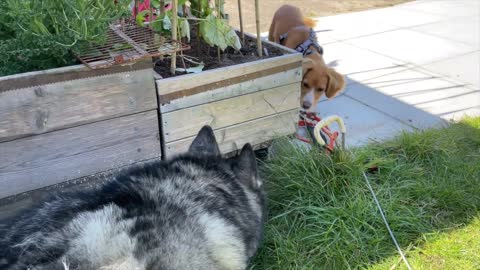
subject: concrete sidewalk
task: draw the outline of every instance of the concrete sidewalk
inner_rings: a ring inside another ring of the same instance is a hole
[[[348,130],[347,141],[350,145],[364,144],[369,139],[385,139],[393,136],[402,130],[408,131],[442,125],[451,120],[457,120],[466,115],[480,115],[480,0],[424,0],[411,2],[392,7],[319,18],[317,26],[319,44],[324,45],[326,62],[347,76],[348,84],[344,93],[333,100],[319,102],[318,109],[322,116],[337,114],[345,118]]]

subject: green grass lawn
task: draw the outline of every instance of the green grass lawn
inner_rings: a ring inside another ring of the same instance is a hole
[[[407,254],[409,262],[414,269],[480,269],[480,218],[477,217],[467,225],[456,229],[449,228],[443,232],[436,232],[424,235],[424,240],[423,245],[416,247]],[[407,269],[399,260],[398,256],[392,256],[383,262],[373,266],[369,269],[378,270],[389,269],[394,265],[399,269]]]
[[[391,227],[414,269],[480,269],[480,258],[477,252],[480,248],[480,118],[470,118],[444,129],[423,131],[411,134],[403,134],[389,142],[372,144],[349,152],[338,152],[332,156],[327,156],[317,151],[302,150],[285,141],[278,141],[274,147],[275,157],[264,164],[264,174],[268,196],[268,216],[264,243],[253,263],[252,269],[392,269],[406,269],[399,261],[399,257],[380,216],[363,178],[362,171],[371,164],[377,164],[380,169],[378,173],[369,175],[373,187],[384,209]]]

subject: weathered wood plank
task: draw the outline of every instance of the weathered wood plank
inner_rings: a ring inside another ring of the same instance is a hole
[[[217,129],[267,116],[272,115],[299,107],[300,84],[295,83],[249,94],[206,104],[163,114],[162,120],[165,142],[169,142],[192,136],[194,136],[203,125],[210,125],[213,129]]]
[[[203,91],[206,91],[233,84],[239,83],[241,81],[232,81],[233,78],[248,78],[251,74],[255,74],[259,72],[264,72],[269,69],[278,68],[293,65],[292,67],[287,69],[288,70],[297,67],[301,67],[302,58],[300,54],[289,54],[281,56],[248,63],[241,64],[218,69],[209,70],[196,74],[189,74],[166,79],[157,80],[157,90],[159,95],[162,96],[181,91],[186,91],[201,87]],[[161,98],[160,102],[163,102]]]
[[[254,79],[205,92],[182,98],[173,100],[168,103],[161,106],[161,112],[165,113],[177,110],[191,107],[207,103],[221,100],[251,93],[271,88],[300,82],[302,77],[302,69],[301,67],[255,79]]]
[[[111,74],[106,76],[94,77],[56,83],[10,91],[0,92],[0,142],[27,136],[79,125],[87,123],[150,110],[157,108],[156,93],[153,76],[153,72],[150,68],[131,72]]]
[[[222,153],[229,153],[241,149],[245,143],[250,143],[254,146],[274,139],[283,136],[295,133],[295,126],[298,119],[298,109],[293,110],[243,123],[228,127],[215,130],[215,135],[219,144],[220,149]],[[194,137],[194,136],[191,137],[172,142],[166,144],[165,149],[165,155],[167,158],[180,153],[186,152]]]
[[[159,100],[161,105],[165,104],[177,99],[186,97],[198,94],[215,89],[232,85],[258,78],[259,78],[279,73],[293,69],[299,67],[299,63],[295,62],[287,65],[275,67],[270,69],[260,70],[256,72],[244,75],[239,77],[231,78],[192,88],[188,88],[176,92],[170,93],[163,95],[159,95]]]
[[[150,111],[94,123],[7,142],[0,143],[0,198],[77,178],[140,161],[160,156],[160,148],[157,110]]]
[[[124,65],[115,66],[108,68],[92,70],[83,65],[78,65],[52,69],[37,71],[23,73],[0,77],[0,92],[9,90],[25,88],[47,84],[92,77],[97,76],[102,76],[114,73],[127,72],[132,72],[137,70],[152,69],[153,65],[151,59],[144,59],[144,60]]]

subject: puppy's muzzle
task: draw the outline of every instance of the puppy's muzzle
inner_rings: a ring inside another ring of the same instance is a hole
[[[309,101],[303,101],[302,106],[303,109],[308,110],[312,105],[313,104]]]

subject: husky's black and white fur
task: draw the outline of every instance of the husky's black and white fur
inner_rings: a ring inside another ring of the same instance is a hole
[[[237,157],[230,159],[222,159],[211,127],[205,126],[199,133],[187,153],[165,162],[160,162],[131,169],[123,173],[96,191],[71,194],[54,199],[7,225],[0,232],[0,269],[43,269],[47,270],[66,269],[94,269],[117,270],[129,269],[187,270],[245,269],[250,258],[255,254],[263,235],[264,205],[265,200],[262,183],[257,174],[256,160],[251,146],[247,143]]]

